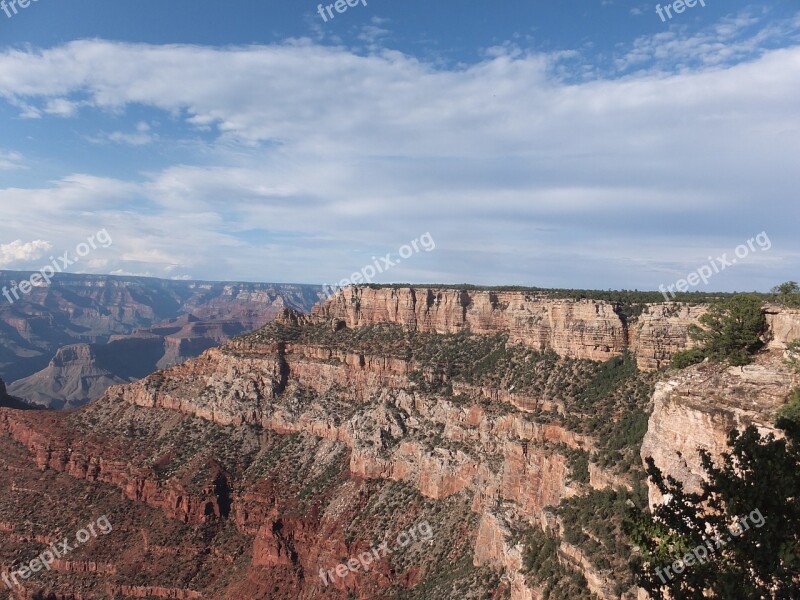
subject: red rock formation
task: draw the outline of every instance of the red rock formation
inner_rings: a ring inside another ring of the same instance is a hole
[[[647,304],[641,315],[628,321],[617,312],[612,304],[604,301],[552,299],[546,293],[474,291],[439,288],[377,288],[353,286],[340,291],[325,302],[314,307],[312,313],[315,319],[340,321],[352,328],[379,323],[393,323],[421,332],[454,333],[466,328],[477,334],[508,333],[511,340],[539,350],[552,350],[562,356],[604,361],[628,350],[635,354],[640,370],[654,370],[667,365],[675,352],[693,346],[688,334],[688,325],[695,323],[706,310],[706,306],[675,303]],[[772,328],[774,346],[800,336],[800,311],[767,306],[768,320]]]
[[[511,340],[540,350],[551,349],[564,356],[597,360],[604,360],[620,354],[628,346],[626,327],[612,305],[604,301],[583,300],[577,301],[548,299],[545,295],[523,292],[460,291],[452,289],[398,288],[375,288],[354,286],[341,291],[322,304],[315,307],[312,313],[316,318],[341,320],[350,328],[380,323],[395,323],[419,332],[454,333],[468,327],[475,334],[492,334],[503,331],[508,333]]]
[[[70,416],[0,410],[0,444],[28,455],[44,475],[54,470],[83,483],[113,485],[133,504],[150,507],[199,531],[228,527],[219,544],[185,546],[193,561],[216,560],[201,582],[214,598],[317,598],[322,592],[340,599],[352,593],[361,600],[378,597],[392,586],[409,586],[425,578],[425,560],[410,560],[400,572],[386,561],[362,576],[341,578],[325,589],[317,573],[375,545],[375,531],[364,526],[353,540],[346,530],[382,498],[385,481],[400,482],[420,492],[413,499],[389,505],[380,516],[397,528],[422,504],[434,500],[476,512],[477,528],[460,531],[451,524],[441,535],[448,546],[467,539],[477,567],[506,570],[513,600],[539,598],[539,591],[527,587],[522,571],[522,548],[513,535],[522,524],[556,528],[549,508],[587,488],[571,481],[567,448],[592,451],[597,441],[566,428],[555,411],[564,412],[564,404],[502,390],[451,382],[457,398],[424,391],[408,377],[423,366],[394,357],[289,341],[267,342],[244,338],[130,385],[112,387],[101,401]],[[420,305],[416,290],[363,290],[364,294],[330,302],[317,310],[316,318],[340,319],[355,327],[383,319],[428,331],[455,331],[464,326],[485,333],[504,331],[523,343],[585,357],[607,357],[631,348],[652,368],[664,362],[685,340],[685,329],[700,311],[685,307],[649,306],[635,325],[624,323],[608,304],[530,299],[520,293],[425,296]],[[749,368],[719,372],[700,365],[659,386],[645,448],[673,473],[690,477],[696,465],[673,462],[676,449],[685,457],[696,443],[715,448],[725,427],[769,418],[797,377],[779,366],[780,356],[771,356]],[[145,585],[115,562],[96,556],[69,559],[56,574],[89,584],[101,565],[109,565],[107,592],[134,597],[192,598],[209,597],[183,581]],[[183,554],[143,526],[141,549],[151,563],[177,564]],[[562,547],[562,557],[585,573],[597,595],[610,599],[609,583],[576,548]],[[624,478],[591,465],[590,486],[628,487]],[[45,493],[27,477],[14,489],[17,461],[1,472],[13,493]],[[180,443],[193,439],[195,428],[214,430],[214,440],[184,453]],[[770,318],[777,341],[794,330],[781,312]],[[235,583],[224,579],[228,569],[244,575]],[[231,452],[224,446],[236,434],[244,435]],[[185,424],[183,442],[168,437]],[[64,578],[59,589],[83,591]],[[281,452],[297,442],[301,450]],[[217,455],[230,452],[226,465]]]
[[[154,471],[134,467],[126,461],[124,448],[101,447],[57,429],[58,417],[51,417],[46,436],[41,430],[40,413],[19,412],[0,410],[0,431],[26,447],[33,457],[39,470],[49,468],[86,481],[108,483],[119,487],[127,498],[161,509],[169,516],[187,523],[200,524],[219,517],[220,511],[218,499],[211,488],[206,488],[201,495],[190,494],[177,483],[172,481],[166,483],[159,481]]]
[[[784,363],[781,356],[773,354],[759,358],[755,364],[742,367],[726,367],[718,365],[701,364],[682,371],[673,378],[658,384],[654,396],[654,409],[649,421],[641,452],[643,458],[652,457],[660,470],[685,484],[687,491],[695,492],[700,490],[702,469],[698,449],[705,449],[716,460],[727,450],[727,433],[734,429],[743,429],[754,423],[762,432],[781,435],[774,425],[776,412],[785,403],[790,391],[800,384],[800,376]],[[650,492],[651,504],[662,500],[657,489],[651,485]]]
[[[179,600],[199,600],[204,597],[198,592],[177,588],[170,588],[151,586],[140,586],[112,585],[110,584],[105,587],[107,593],[113,596],[118,595],[129,598],[152,598],[150,597]]]

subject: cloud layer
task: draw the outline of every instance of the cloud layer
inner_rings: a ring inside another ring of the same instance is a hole
[[[4,238],[43,237],[67,248],[103,226],[115,237],[108,259],[93,268],[176,277],[261,279],[311,282],[336,281],[428,230],[437,239],[437,250],[391,272],[387,280],[464,281],[556,286],[654,288],[766,230],[775,247],[711,282],[711,289],[763,289],[796,273],[800,248],[797,234],[800,140],[800,46],[764,47],[762,33],[734,38],[750,21],[730,21],[693,39],[642,39],[615,60],[623,73],[574,78],[589,69],[573,54],[542,55],[497,48],[475,65],[444,69],[387,49],[365,54],[300,40],[273,46],[223,48],[171,45],[159,46],[83,40],[48,49],[8,50],[0,56],[0,95],[25,118],[70,119],[85,128],[86,143],[128,146],[146,152],[165,139],[155,127],[131,117],[128,131],[91,131],[86,122],[94,114],[127,114],[138,109],[156,110],[192,150],[178,161],[165,158],[157,169],[130,166],[124,178],[99,172],[70,173],[35,187],[0,188]],[[690,50],[702,64],[664,71],[659,65],[665,51],[683,58]],[[0,152],[0,169],[14,167],[21,157]]]
[[[42,240],[36,240],[26,243],[21,240],[16,240],[8,244],[0,244],[0,266],[6,266],[11,265],[17,262],[27,262],[41,257],[53,247],[49,242]]]

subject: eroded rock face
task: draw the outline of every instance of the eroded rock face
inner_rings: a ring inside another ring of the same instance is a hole
[[[324,336],[273,338],[267,335],[242,338],[130,385],[111,387],[102,400],[68,417],[0,411],[0,443],[14,443],[45,473],[55,470],[87,485],[105,482],[121,491],[123,498],[199,530],[228,522],[235,531],[225,533],[247,547],[247,556],[225,546],[186,548],[195,557],[210,556],[221,564],[245,566],[245,579],[207,597],[296,597],[375,598],[392,586],[410,587],[419,582],[428,556],[447,556],[448,545],[465,543],[477,568],[504,570],[514,600],[541,598],[541,591],[529,586],[522,570],[523,549],[514,533],[529,525],[550,530],[560,527],[550,508],[591,488],[629,488],[625,476],[590,465],[588,485],[572,482],[570,457],[574,451],[597,449],[597,439],[571,431],[562,417],[567,404],[505,389],[452,381],[452,393],[443,393],[424,366],[402,358],[319,343]],[[685,331],[701,310],[690,307],[650,305],[632,327],[616,315],[611,306],[593,302],[544,301],[513,293],[468,298],[444,292],[438,306],[413,290],[366,290],[380,297],[332,300],[318,309],[316,317],[355,328],[382,319],[427,331],[457,331],[463,327],[493,334],[504,330],[521,343],[603,358],[633,348],[651,368],[663,364],[673,350],[686,346]],[[798,377],[782,365],[779,351],[742,370],[697,365],[658,385],[643,451],[670,473],[696,485],[698,444],[719,454],[728,428],[756,422],[766,427]],[[376,531],[361,529],[355,542],[346,528],[382,499],[387,484],[414,490],[415,496],[389,503],[381,516],[396,527],[407,527],[425,502],[448,508],[430,512],[452,516],[439,543],[446,548],[409,558],[402,572],[382,563],[366,576],[340,578],[323,590],[317,571],[370,548]],[[582,572],[598,597],[613,598],[609,573],[597,571],[578,547],[562,545],[559,556]],[[114,591],[132,596],[174,593],[167,584],[143,587],[140,581],[121,581]],[[142,534],[147,551],[167,561],[181,554],[151,531]],[[13,473],[0,471],[14,494],[33,493]],[[226,465],[215,457],[232,438],[236,440]],[[195,431],[211,429],[214,436],[194,447]],[[74,564],[115,564],[95,556]],[[64,571],[72,576],[92,574],[77,567]],[[295,316],[290,327],[313,326]],[[174,589],[176,594],[199,593],[188,586]],[[563,372],[562,382],[575,375],[574,365]],[[283,451],[291,460],[276,464]],[[85,429],[70,429],[73,420]],[[118,568],[114,578],[127,576]]]
[[[789,342],[796,340],[800,340],[800,309],[794,309],[775,306],[770,305],[766,307],[766,317],[770,328],[771,334],[769,345],[771,349],[783,350]]]
[[[386,480],[407,483],[431,500],[444,501],[461,495],[478,515],[499,501],[516,503],[518,519],[537,520],[545,506],[555,504],[574,491],[568,484],[567,460],[553,447],[590,448],[594,442],[555,423],[536,423],[523,413],[493,407],[502,404],[495,390],[475,390],[475,403],[465,403],[413,391],[408,375],[413,366],[402,360],[292,343],[249,345],[237,341],[224,348],[208,350],[201,357],[129,385],[112,387],[95,408],[129,405],[141,410],[199,418],[224,426],[239,427],[252,426],[284,436],[293,434],[310,435],[348,449],[348,471],[353,480]],[[168,460],[169,452],[152,467],[136,466],[125,459],[124,452],[74,434],[41,432],[31,421],[0,413],[0,432],[22,444],[34,458],[39,469],[51,469],[85,481],[107,483],[119,487],[126,498],[159,509],[171,518],[196,526],[218,521],[227,510],[210,473],[202,486],[189,489],[177,478],[165,480],[159,476],[159,464]],[[314,564],[314,534],[304,522],[284,518],[269,499],[281,493],[260,484],[233,499],[230,513],[240,528],[253,536],[253,565],[259,568],[296,570],[298,564]],[[313,397],[306,397],[302,390],[313,390]],[[522,586],[520,575],[514,585]]]
[[[161,376],[109,390],[109,396],[142,407],[167,409],[207,419],[222,425],[255,425],[284,434],[303,432],[341,443],[351,449],[350,471],[358,477],[388,479],[410,483],[430,498],[443,499],[464,490],[476,492],[488,485],[480,466],[484,456],[495,456],[503,465],[502,475],[494,475],[494,486],[501,497],[518,501],[524,514],[535,515],[544,505],[555,504],[568,493],[564,481],[567,471],[564,456],[540,448],[545,441],[575,448],[591,447],[592,441],[558,426],[537,424],[518,414],[491,415],[477,406],[461,407],[446,401],[404,391],[411,384],[405,376],[410,367],[402,361],[328,352],[289,344],[263,347],[266,355],[243,357],[212,348],[199,359],[171,369]],[[335,389],[338,399],[349,404],[314,401],[298,405],[279,398],[282,382],[286,377],[323,395]],[[448,450],[420,443],[428,428],[441,428],[443,438],[472,447],[472,452]],[[368,399],[374,402],[347,419],[344,417]],[[524,446],[510,440],[529,440]],[[160,384],[164,376],[169,385]]]
[[[317,318],[341,320],[350,328],[380,323],[395,323],[420,332],[455,333],[465,328],[477,334],[508,333],[511,340],[539,350],[551,349],[564,356],[597,360],[606,360],[623,352],[627,346],[626,326],[608,302],[588,300],[575,301],[548,299],[540,295],[522,292],[459,291],[454,289],[388,288],[351,287],[341,291],[324,303],[315,307],[312,313]]]
[[[511,596],[511,600],[541,600],[542,596],[537,590],[531,589],[526,585],[524,577],[521,573],[523,565],[523,549],[521,543],[511,546],[508,541],[511,536],[511,530],[503,517],[495,513],[488,511],[483,513],[476,539],[474,561],[476,565],[490,565],[498,570],[505,570],[509,575]]]
[[[638,367],[643,370],[655,370],[668,366],[674,353],[695,346],[688,334],[689,325],[698,323],[708,306],[677,303],[657,303],[645,305],[640,315],[626,320],[611,303],[605,301],[552,299],[544,293],[520,292],[465,291],[445,288],[379,288],[353,286],[340,291],[325,302],[314,307],[311,315],[318,320],[337,320],[352,328],[382,323],[394,323],[419,332],[454,333],[466,329],[478,334],[508,333],[511,340],[538,350],[553,350],[561,356],[603,361],[629,350],[636,356]],[[770,330],[770,348],[783,349],[789,341],[800,338],[800,310],[768,305],[765,309]]]
[[[0,431],[25,446],[34,458],[39,470],[51,469],[85,481],[107,483],[119,487],[127,498],[161,509],[170,517],[187,523],[201,524],[220,516],[219,499],[212,488],[205,488],[199,493],[189,493],[177,482],[161,483],[152,469],[133,467],[119,451],[92,444],[86,444],[65,433],[49,431],[47,436],[36,426],[37,419],[33,413],[17,414],[9,412],[0,412]]]
[[[800,376],[785,364],[780,354],[772,354],[761,358],[754,364],[742,367],[726,367],[718,365],[702,364],[681,371],[668,380],[658,383],[653,397],[654,405],[641,451],[642,458],[651,457],[663,472],[682,482],[688,491],[696,492],[700,490],[702,469],[698,449],[705,449],[717,460],[727,448],[728,431],[755,425],[765,434],[772,433],[779,437],[780,433],[774,426],[776,412],[786,401],[791,390],[800,384]],[[658,490],[650,486],[650,502],[654,503],[662,501]]]
[[[628,351],[635,355],[640,370],[654,370],[667,365],[675,353],[693,345],[688,335],[689,324],[696,324],[707,307],[670,303],[647,304],[639,316],[627,319],[618,312],[613,304],[604,301],[553,299],[543,293],[517,292],[463,291],[452,289],[404,288],[375,288],[354,286],[343,290],[313,309],[314,318],[338,320],[350,327],[359,327],[379,323],[393,323],[421,332],[454,333],[466,328],[477,334],[508,333],[511,340],[538,350],[552,350],[564,357],[603,361]]]
[[[647,305],[642,313],[633,324],[630,342],[640,370],[655,370],[669,365],[672,356],[677,352],[695,346],[688,334],[689,326],[698,323],[699,319],[707,310],[706,306],[700,305],[695,306],[672,303]]]

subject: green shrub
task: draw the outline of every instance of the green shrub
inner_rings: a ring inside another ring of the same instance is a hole
[[[775,301],[783,306],[796,307],[800,306],[800,285],[794,281],[788,281],[780,285],[773,287],[771,291],[775,297]]]
[[[763,309],[762,299],[755,295],[741,294],[711,305],[707,313],[699,319],[703,327],[692,325],[689,329],[690,336],[701,344],[702,352],[711,359],[737,366],[749,364],[752,360],[752,355],[762,348],[764,344],[762,337],[767,331],[767,324]]]
[[[679,481],[662,473],[650,457],[646,458],[650,480],[670,502],[656,504],[651,510],[633,509],[626,523],[626,529],[640,550],[630,565],[640,586],[655,600],[719,598],[787,600],[800,597],[800,513],[797,502],[800,492],[800,437],[787,430],[787,437],[780,439],[770,434],[763,438],[754,425],[741,432],[734,430],[728,436],[729,452],[723,453],[717,464],[706,450],[699,450],[704,473],[701,492],[687,492]],[[704,561],[686,562],[679,577],[665,579],[661,569],[679,560],[694,548],[706,546],[713,539],[717,544]],[[754,527],[742,528],[743,518],[748,514]],[[745,535],[728,534],[737,523]],[[753,514],[759,514],[760,524],[754,520]]]
[[[559,540],[537,528],[530,528],[524,538],[524,551],[523,555],[524,567],[529,582],[541,590],[543,598],[547,600],[593,600],[597,597],[589,591],[585,577],[569,565],[561,562],[558,555]]]
[[[691,348],[693,349],[682,350],[673,355],[671,363],[673,368],[683,369],[701,362],[706,358],[706,354],[704,350],[699,348]]]
[[[795,388],[789,398],[787,404],[782,407],[778,412],[776,422],[777,426],[782,429],[789,431],[800,432],[800,388]]]
[[[800,339],[797,339],[787,344],[787,349],[788,357],[787,361],[789,365],[799,372],[800,372]]]
[[[590,479],[589,466],[589,453],[583,450],[578,449],[576,450],[570,450],[566,453],[569,460],[572,480],[581,483],[589,483]]]

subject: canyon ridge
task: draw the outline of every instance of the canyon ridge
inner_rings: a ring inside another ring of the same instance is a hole
[[[693,346],[687,331],[707,311],[707,304],[646,303],[630,306],[599,299],[557,297],[544,291],[355,285],[314,306],[308,314],[284,306],[271,323],[127,385],[112,385],[100,399],[76,410],[61,412],[0,409],[1,486],[8,492],[0,498],[0,561],[4,572],[103,513],[115,527],[111,535],[89,542],[9,592],[17,599],[162,598],[196,599],[273,598],[405,599],[510,598],[514,600],[646,598],[631,578],[627,562],[636,551],[622,531],[619,507],[660,502],[658,491],[648,485],[641,465],[646,456],[691,491],[702,483],[698,448],[720,457],[730,429],[752,425],[776,434],[775,417],[800,377],[785,361],[787,344],[800,337],[800,310],[764,305],[769,330],[765,347],[752,364],[738,368],[705,362],[678,371],[669,366],[674,354]],[[428,522],[434,535],[398,548],[363,570],[327,582],[319,575],[423,522]]]

